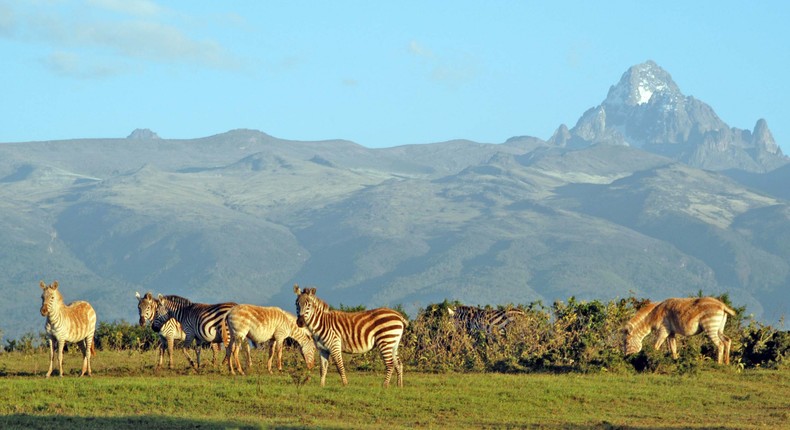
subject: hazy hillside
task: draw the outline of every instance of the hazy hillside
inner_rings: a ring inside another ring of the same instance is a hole
[[[136,320],[135,291],[183,295],[200,302],[236,301],[293,308],[292,284],[313,285],[330,304],[377,306],[402,304],[408,312],[445,299],[479,305],[564,300],[573,295],[582,299],[608,299],[634,294],[655,299],[692,294],[726,292],[760,319],[774,322],[787,315],[790,296],[790,216],[787,157],[771,145],[766,124],[734,141],[729,134],[706,129],[703,140],[675,142],[664,148],[705,147],[718,134],[729,143],[713,156],[695,149],[697,163],[677,152],[656,150],[661,133],[641,134],[641,145],[623,143],[614,132],[627,131],[630,120],[647,121],[656,107],[647,102],[617,105],[616,128],[594,128],[587,113],[574,130],[559,131],[549,142],[523,135],[495,145],[463,140],[371,150],[347,141],[298,142],[279,139],[254,130],[238,130],[199,139],[168,141],[147,130],[134,131],[127,139],[94,139],[0,144],[0,239],[5,244],[0,255],[0,327],[6,339],[43,330],[38,282],[59,280],[66,300],[91,300],[101,320]],[[641,83],[628,74],[630,86],[611,89],[604,110]]]

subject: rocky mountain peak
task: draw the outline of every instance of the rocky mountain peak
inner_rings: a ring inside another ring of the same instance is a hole
[[[560,128],[548,142],[555,145],[574,148],[580,148],[595,144],[628,145],[675,159],[693,166],[711,170],[737,169],[755,172],[766,172],[788,163],[789,159],[783,155],[764,120],[758,121],[753,132],[731,127],[719,118],[712,107],[701,101],[683,94],[667,72],[651,60],[631,67],[623,74],[619,82],[610,88],[606,98],[601,104],[586,111],[571,130]]]
[[[670,74],[660,67],[655,62],[650,61],[630,67],[622,76],[617,85],[611,87],[606,99],[603,103],[604,106],[616,106],[620,105],[637,106],[650,102],[654,95],[662,95],[664,99],[680,99],[682,95],[679,88],[672,79]]]
[[[756,124],[752,133],[754,144],[761,149],[772,154],[782,153],[779,147],[776,143],[765,119],[759,119]]]
[[[146,140],[157,139],[161,139],[156,133],[149,129],[136,129],[126,138],[129,139]]]

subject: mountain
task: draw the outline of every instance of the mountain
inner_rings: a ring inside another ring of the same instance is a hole
[[[635,146],[650,152],[667,156],[695,167],[716,171],[732,169],[763,173],[787,164],[788,160],[774,140],[765,120],[759,119],[752,131],[731,128],[719,118],[710,106],[693,97],[684,95],[668,73],[651,60],[628,69],[616,85],[611,87],[605,100],[599,105],[586,111],[571,130],[562,124],[549,141],[557,146],[582,147],[597,143]]]
[[[231,301],[293,308],[292,284],[317,286],[319,295],[333,305],[402,306],[413,316],[420,307],[447,299],[482,305],[577,299],[610,299],[634,294],[655,299],[693,294],[725,292],[759,319],[774,322],[787,315],[790,284],[790,243],[789,167],[779,150],[770,152],[772,138],[764,121],[748,136],[717,124],[712,110],[682,95],[666,73],[650,62],[630,69],[597,110],[606,116],[594,128],[585,114],[574,129],[561,128],[550,141],[522,135],[494,145],[462,140],[372,150],[344,140],[305,142],[280,139],[255,130],[238,130],[196,139],[161,139],[153,130],[135,130],[126,138],[0,143],[0,293],[0,327],[6,340],[43,330],[38,282],[58,280],[66,300],[89,300],[102,321],[136,321],[135,291],[182,295],[200,303]],[[680,116],[700,135],[740,149],[716,153],[722,169],[699,168],[695,161],[713,162],[701,148],[694,159],[677,156],[686,152],[659,148],[692,148],[696,143],[682,137]],[[661,117],[669,123],[649,126],[660,100],[684,106],[685,115]]]

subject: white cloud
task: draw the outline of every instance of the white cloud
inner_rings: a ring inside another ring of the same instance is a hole
[[[115,65],[108,61],[103,61],[99,63],[93,63],[83,58],[78,54],[73,52],[59,51],[55,51],[42,61],[48,69],[57,74],[73,78],[86,79],[106,78],[122,74],[129,69],[120,65]]]
[[[168,21],[169,14],[157,4],[148,0],[88,0],[82,4],[72,1],[52,3],[0,3],[0,36],[11,38],[22,43],[34,43],[52,51],[41,61],[51,70],[72,76],[95,77],[110,76],[130,67],[119,68],[118,64],[137,63],[133,69],[144,68],[147,62],[206,67],[220,69],[235,69],[241,66],[241,61],[220,43],[209,38],[195,38],[179,26],[179,21]]]
[[[88,0],[87,3],[96,7],[110,11],[120,13],[137,16],[154,16],[160,14],[164,9],[157,4],[148,0]]]
[[[412,40],[409,45],[409,51],[413,54],[419,57],[431,59],[436,58],[433,52],[418,42],[414,40]]]
[[[479,68],[478,63],[473,56],[468,54],[449,57],[445,55],[439,55],[419,42],[412,40],[409,44],[409,52],[413,55],[421,59],[430,67],[430,71],[428,75],[432,80],[455,86],[473,80],[479,73]]]

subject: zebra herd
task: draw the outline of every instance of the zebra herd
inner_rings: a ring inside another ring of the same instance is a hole
[[[397,373],[397,385],[403,387],[403,364],[398,354],[398,346],[409,323],[401,313],[385,307],[355,312],[332,310],[327,303],[316,296],[316,288],[304,288],[294,285],[296,315],[278,308],[228,302],[213,304],[194,303],[180,296],[159,294],[156,298],[149,292],[142,296],[136,293],[140,326],[150,324],[160,337],[160,344],[157,368],[161,367],[165,350],[169,353],[169,367],[173,366],[174,341],[183,341],[183,351],[192,368],[199,369],[201,345],[211,345],[216,363],[216,354],[225,346],[225,360],[231,374],[245,373],[238,358],[241,347],[245,346],[248,370],[251,365],[250,342],[256,346],[269,343],[268,372],[272,373],[272,362],[276,351],[278,358],[278,369],[282,371],[282,350],[285,339],[290,337],[297,343],[308,369],[313,369],[316,350],[321,358],[320,377],[324,387],[330,358],[335,361],[343,386],[348,384],[342,353],[362,354],[378,347],[386,368],[384,387],[388,387],[393,374]],[[677,358],[676,337],[694,335],[704,331],[718,348],[717,362],[729,363],[730,339],[722,333],[728,316],[736,313],[717,299],[706,297],[694,299],[668,299],[659,303],[649,303],[623,326],[623,353],[628,356],[641,350],[643,338],[653,331],[657,332],[656,350],[667,340],[673,357]],[[42,297],[41,315],[46,317],[45,327],[50,349],[50,363],[46,378],[52,374],[56,347],[61,378],[64,342],[76,342],[83,353],[82,377],[86,372],[91,377],[90,357],[95,354],[93,342],[96,324],[96,313],[88,302],[78,300],[66,306],[56,281],[49,285],[41,281]],[[485,309],[461,305],[448,308],[448,312],[458,326],[470,332],[502,333],[507,326],[526,314],[518,309]],[[186,350],[194,342],[196,360]]]

